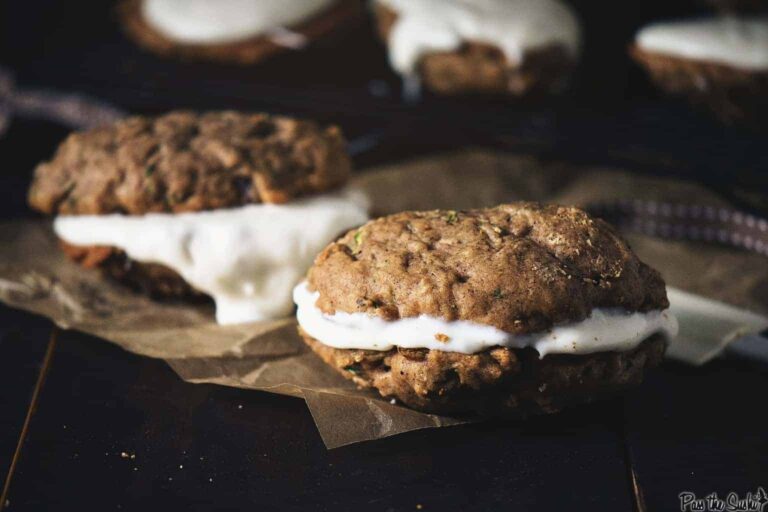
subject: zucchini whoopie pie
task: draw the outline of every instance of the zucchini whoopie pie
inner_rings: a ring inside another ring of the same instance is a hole
[[[359,15],[360,9],[358,0],[121,0],[120,15],[125,31],[141,46],[159,55],[198,60],[205,60],[245,65],[257,63],[282,52],[298,49],[338,30]]]
[[[653,23],[640,30],[630,51],[632,56],[648,73],[656,85],[667,93],[686,97],[694,103],[705,106],[727,123],[742,122],[765,126],[768,115],[768,35],[768,16],[728,16]]]
[[[325,247],[294,294],[301,336],[317,355],[359,386],[376,388],[384,398],[394,398],[415,409],[439,413],[466,413],[523,415],[556,411],[568,405],[592,400],[639,383],[645,370],[658,364],[678,325],[668,309],[665,284],[658,272],[641,262],[611,226],[575,208],[524,203],[515,203],[479,210],[406,212],[373,220]]]
[[[367,200],[359,191],[343,188],[350,175],[350,162],[339,127],[321,127],[312,122],[259,113],[215,112],[201,114],[179,111],[156,117],[131,117],[106,127],[72,134],[62,143],[51,160],[38,165],[27,199],[35,210],[55,216],[54,229],[66,254],[85,267],[101,269],[111,276],[157,297],[183,299],[213,297],[219,323],[238,323],[290,315],[293,309],[291,293],[319,251],[339,234],[367,220]]]
[[[374,9],[381,37],[388,45],[390,61],[394,69],[405,77],[416,77],[430,90],[447,95],[475,93],[521,96],[529,94],[555,92],[564,88],[578,59],[580,50],[580,26],[572,10],[559,0],[374,0]]]

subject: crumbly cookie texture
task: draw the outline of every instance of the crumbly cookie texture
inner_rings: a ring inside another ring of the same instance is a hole
[[[565,88],[576,63],[567,50],[562,46],[554,44],[533,50],[528,52],[522,64],[513,66],[499,48],[491,44],[473,41],[469,41],[456,51],[437,51],[424,55],[420,61],[418,70],[421,81],[429,89],[438,93],[448,95],[475,94],[507,94],[515,96],[536,95],[559,91]],[[377,2],[373,7],[376,14],[378,32],[382,40],[386,41],[398,17],[398,13]]]
[[[141,0],[122,0],[119,6],[119,16],[125,31],[137,44],[158,55],[186,60],[201,60],[248,66],[257,63],[275,55],[291,50],[285,46],[279,44],[264,36],[255,36],[241,41],[212,44],[181,43],[165,36],[156,30],[145,21],[141,13]],[[361,11],[359,2],[355,0],[338,0],[333,6],[297,26],[289,27],[291,31],[305,38],[310,42],[326,37],[360,17]]]
[[[768,105],[764,99],[768,89],[768,72],[743,69],[715,62],[688,59],[644,50],[634,44],[630,49],[630,54],[636,62],[644,68],[658,87],[669,94],[686,96],[694,104],[704,106],[726,123],[744,123],[765,126],[768,113]]]
[[[194,288],[188,283],[175,271],[161,264],[137,262],[128,257],[125,252],[113,247],[101,246],[76,246],[60,240],[59,245],[65,255],[84,268],[91,269],[97,269],[107,276],[135,290],[146,294],[155,299],[166,300],[177,300],[199,302],[210,300],[207,296]]]
[[[229,111],[204,113],[177,111],[157,117],[131,117],[106,127],[70,135],[60,146],[52,159],[36,168],[27,200],[33,208],[48,214],[104,214],[117,213],[137,215],[153,212],[188,212],[233,207],[251,203],[286,203],[295,197],[321,192],[338,187],[348,179],[351,165],[340,129],[335,126],[321,128],[313,122],[259,113],[241,113]]]
[[[591,217],[578,208],[530,203],[513,203],[493,208],[463,211],[440,210],[402,213],[376,219],[347,234],[327,247],[316,259],[308,274],[309,290],[320,292],[316,306],[326,313],[345,312],[364,312],[389,320],[426,315],[452,320],[464,320],[491,325],[507,332],[521,334],[545,330],[556,324],[583,320],[596,308],[622,308],[628,311],[647,311],[668,308],[664,281],[657,272],[640,261],[627,244],[607,223]]]
[[[609,396],[640,383],[646,370],[660,364],[667,342],[659,335],[654,335],[629,352],[606,352],[583,355],[549,355],[541,359],[534,349],[512,349],[500,347],[474,354],[465,354],[422,349],[393,349],[388,351],[346,350],[329,347],[300,331],[306,343],[321,359],[362,388],[376,388],[385,399],[393,398],[410,407],[427,412],[443,414],[466,414],[522,416],[556,412],[565,407]]]

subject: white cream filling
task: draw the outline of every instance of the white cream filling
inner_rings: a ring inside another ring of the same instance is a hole
[[[335,0],[143,0],[142,5],[142,16],[155,29],[167,37],[183,43],[227,43],[269,33],[274,30],[299,24],[333,4]]]
[[[457,50],[465,41],[485,42],[499,47],[513,65],[521,63],[526,51],[555,43],[563,45],[575,57],[580,51],[580,31],[578,22],[572,10],[559,0],[374,0],[396,12],[398,16],[389,36],[389,55],[392,66],[401,73],[413,73],[421,57],[428,52]]]
[[[294,201],[288,204],[256,204],[229,209],[177,214],[162,213],[139,216],[112,215],[94,216],[58,216],[53,223],[57,235],[68,243],[81,246],[99,245],[116,247],[126,252],[131,259],[141,262],[162,264],[174,270],[195,288],[211,296],[216,304],[216,320],[222,324],[242,323],[289,315],[293,308],[291,293],[319,252],[340,233],[368,221],[368,200],[360,190],[347,189],[339,192]]]
[[[692,59],[722,63],[745,69],[768,69],[768,17],[743,18],[728,16],[703,19],[654,23],[640,30],[636,37],[636,44],[643,50]]]
[[[654,333],[661,333],[669,339],[675,338],[678,330],[677,319],[667,310],[642,313],[610,309],[594,309],[590,317],[582,321],[555,326],[548,331],[523,335],[507,333],[493,326],[463,320],[451,321],[425,315],[389,321],[364,313],[337,312],[331,315],[323,313],[315,304],[320,293],[309,291],[305,281],[294,288],[294,301],[297,305],[297,319],[303,330],[325,345],[343,349],[389,350],[394,347],[417,348],[472,354],[496,346],[515,348],[533,347],[543,357],[548,354],[583,354],[606,351],[627,351],[633,349]]]

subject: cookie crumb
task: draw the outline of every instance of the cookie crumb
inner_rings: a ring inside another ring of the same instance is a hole
[[[436,340],[442,343],[446,343],[450,341],[450,337],[442,333],[436,333],[434,336]]]

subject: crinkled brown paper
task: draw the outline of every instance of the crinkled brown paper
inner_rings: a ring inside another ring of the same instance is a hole
[[[102,278],[96,271],[84,271],[63,257],[47,222],[24,221],[0,224],[0,299],[8,305],[46,316],[63,328],[83,331],[114,343],[133,353],[165,359],[184,380],[260,390],[304,398],[326,445],[330,448],[423,428],[455,425],[465,420],[420,413],[382,399],[370,391],[359,390],[322,363],[298,338],[294,318],[236,326],[215,325],[211,307],[154,302]],[[376,215],[411,209],[451,208],[464,209],[523,199],[583,205],[595,201],[629,198],[688,201],[721,206],[725,201],[699,186],[676,181],[635,176],[615,169],[579,168],[558,164],[543,164],[534,158],[479,150],[468,150],[370,170],[354,180],[371,194]],[[662,271],[669,284],[762,313],[768,312],[768,266],[762,256],[717,247],[630,237],[640,257]]]

